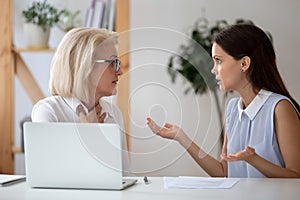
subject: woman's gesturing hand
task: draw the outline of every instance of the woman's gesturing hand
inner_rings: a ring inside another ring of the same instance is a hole
[[[224,154],[221,155],[221,158],[225,160],[230,162],[237,161],[241,160],[248,161],[255,155],[256,155],[255,153],[255,149],[248,146],[246,147],[245,148],[245,149],[239,152],[233,153],[228,155]]]
[[[94,109],[93,109],[89,112],[86,114],[82,105],[80,105],[78,106],[78,110],[80,121],[80,122],[89,123],[104,123],[104,120],[106,116],[106,114],[105,112],[101,114],[102,107],[101,107],[99,103],[95,105]]]
[[[177,126],[167,123],[165,123],[163,127],[158,126],[151,118],[147,118],[147,124],[152,131],[154,133],[164,138],[171,139],[173,139],[179,141],[182,135],[184,134],[181,128]]]

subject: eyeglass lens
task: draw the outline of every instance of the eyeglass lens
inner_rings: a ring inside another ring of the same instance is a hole
[[[119,72],[120,68],[121,61],[118,59],[114,59],[116,60],[113,60],[114,67],[116,72]]]

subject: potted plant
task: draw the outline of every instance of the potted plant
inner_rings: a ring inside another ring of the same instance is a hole
[[[80,20],[76,20],[77,16],[80,14],[80,10],[73,12],[67,9],[65,9],[62,14],[60,19],[57,25],[59,29],[60,29],[65,32],[67,32],[75,27],[80,25]]]
[[[65,10],[59,10],[47,2],[47,0],[45,0],[42,2],[34,1],[31,6],[30,5],[27,9],[22,11],[22,14],[25,19],[24,30],[25,38],[27,42],[27,47],[37,49],[48,48],[48,43],[50,32],[51,27],[53,27],[59,21],[60,17],[64,11]]]

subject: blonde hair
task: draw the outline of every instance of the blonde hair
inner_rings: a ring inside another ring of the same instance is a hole
[[[65,97],[75,97],[84,102],[88,102],[89,98],[88,81],[89,76],[93,68],[95,59],[95,49],[103,42],[108,40],[114,42],[117,46],[117,34],[114,32],[110,32],[105,29],[87,28],[75,28],[70,31],[64,36],[62,40],[58,46],[51,63],[50,77],[49,84],[49,88],[51,95],[59,95]]]

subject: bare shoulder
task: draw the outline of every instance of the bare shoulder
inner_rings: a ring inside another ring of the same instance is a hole
[[[275,108],[275,118],[282,120],[292,120],[296,122],[300,123],[299,120],[298,114],[295,109],[293,105],[287,100],[284,99],[284,100],[279,101]]]
[[[294,135],[293,138],[296,134],[298,138],[300,135],[300,122],[297,111],[295,109],[293,105],[287,100],[282,100],[275,106],[274,121],[275,127],[277,134],[278,137],[282,134],[286,136],[289,135]]]

